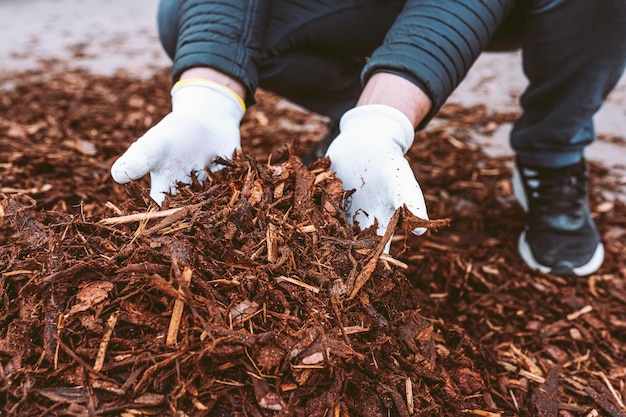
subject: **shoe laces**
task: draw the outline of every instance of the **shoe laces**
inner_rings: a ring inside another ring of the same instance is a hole
[[[552,215],[564,214],[576,218],[583,216],[584,205],[587,193],[588,176],[584,160],[578,163],[560,168],[546,168],[525,166],[520,163],[520,169],[527,193],[529,205],[545,214]]]

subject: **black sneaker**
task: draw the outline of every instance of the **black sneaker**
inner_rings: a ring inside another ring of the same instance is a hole
[[[604,257],[604,248],[589,209],[587,198],[588,176],[584,158],[579,163],[556,169],[530,166],[523,164],[518,160],[513,179],[514,194],[522,207],[528,214],[528,224],[519,237],[518,250],[523,260],[532,268],[541,272],[564,276],[586,276],[596,271],[602,264]]]

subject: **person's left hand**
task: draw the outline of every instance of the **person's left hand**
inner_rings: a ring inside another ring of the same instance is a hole
[[[211,81],[191,79],[179,82],[172,90],[172,111],[130,146],[125,153],[116,160],[111,169],[112,178],[121,185],[150,174],[151,182],[150,196],[161,206],[166,193],[176,194],[178,183],[190,184],[194,174],[201,183],[206,178],[205,169],[214,170],[219,167],[213,162],[217,156],[232,157],[234,151],[241,148],[240,131],[240,123],[245,110],[242,100],[229,88]]]
[[[376,218],[378,223],[377,234],[383,236],[396,209],[405,205],[417,217],[427,220],[428,216],[422,192],[410,166],[404,155],[412,145],[415,133],[412,124],[404,114],[395,108],[384,105],[363,105],[346,112],[340,121],[340,133],[331,144],[326,153],[331,162],[331,168],[343,182],[343,188],[347,190],[355,189],[347,210],[350,219],[357,221],[361,229],[371,226]],[[412,232],[420,236],[426,232],[426,228],[417,228]],[[388,253],[390,240],[385,248]]]

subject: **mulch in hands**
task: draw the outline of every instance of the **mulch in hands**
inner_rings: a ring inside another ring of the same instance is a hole
[[[113,77],[99,77],[79,72],[25,74],[0,98],[0,415],[37,416],[155,415],[190,416],[536,416],[625,416],[626,387],[626,207],[618,200],[607,200],[605,191],[614,189],[603,168],[592,165],[592,208],[606,246],[606,261],[598,273],[586,278],[565,278],[532,272],[517,258],[516,239],[524,224],[524,214],[513,202],[510,186],[511,158],[489,158],[468,139],[468,128],[487,135],[517,115],[488,113],[484,106],[468,109],[446,105],[432,128],[419,134],[409,156],[424,191],[432,221],[428,236],[417,237],[405,232],[417,224],[409,213],[399,211],[390,257],[381,254],[385,241],[347,220],[342,209],[350,193],[328,169],[327,159],[306,168],[299,159],[324,134],[324,120],[263,91],[241,125],[244,152],[219,161],[223,167],[204,184],[194,183],[167,199],[161,210],[148,198],[148,178],[123,186],[113,182],[108,171],[116,156],[169,111],[169,74],[165,71],[148,80],[135,80],[121,73]]]

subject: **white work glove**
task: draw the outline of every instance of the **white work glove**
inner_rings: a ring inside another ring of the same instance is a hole
[[[206,179],[205,168],[213,170],[219,167],[212,163],[217,156],[231,158],[235,150],[241,148],[240,123],[245,111],[245,105],[239,96],[229,88],[207,80],[197,79],[189,79],[177,83],[172,89],[172,111],[130,146],[122,156],[116,160],[111,169],[112,176],[115,181],[122,184],[138,179],[149,173],[151,181],[150,197],[161,206],[166,193],[176,193],[176,187],[178,183],[190,184],[193,172],[201,182]]]
[[[356,189],[346,209],[350,219],[355,219],[362,230],[374,224],[374,218],[378,221],[377,235],[383,236],[395,210],[404,204],[415,216],[427,220],[428,216],[422,191],[407,160],[403,157],[413,143],[415,132],[409,119],[400,111],[390,106],[374,104],[356,107],[345,113],[340,120],[340,133],[329,147],[326,154],[331,160],[331,168],[342,181],[344,190]],[[425,234],[426,228],[415,228],[412,233],[419,235]],[[385,250],[389,252],[390,240]]]

